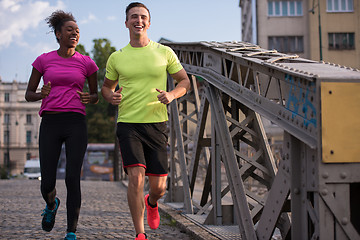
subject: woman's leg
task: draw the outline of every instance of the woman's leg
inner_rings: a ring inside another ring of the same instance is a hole
[[[59,135],[60,130],[58,125],[53,123],[50,119],[45,116],[42,120],[40,127],[39,138],[39,149],[41,172],[41,192],[44,199],[49,209],[55,208],[55,204],[56,188],[55,189],[56,182],[56,175],[57,167],[61,150],[62,142],[61,138]]]
[[[69,126],[68,131],[68,135],[65,141],[66,157],[66,174],[65,181],[67,189],[67,222],[68,226],[67,228],[67,232],[76,232],[77,224],[79,216],[81,204],[81,191],[80,184],[81,170],[84,156],[86,151],[87,145],[87,129],[85,119],[85,117],[81,116],[73,121],[75,122]]]

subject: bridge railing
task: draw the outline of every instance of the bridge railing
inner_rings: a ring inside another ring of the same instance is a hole
[[[252,44],[241,42],[197,42],[193,43],[167,43],[177,54],[192,82],[191,92],[170,104],[170,159],[169,190],[165,200],[170,203],[183,202],[183,211],[203,225],[237,225],[242,239],[271,239],[276,228],[284,239],[291,237],[295,239],[358,239],[360,230],[358,204],[360,197],[360,150],[359,146],[360,130],[360,74],[358,70],[333,64],[302,59],[295,55],[282,54],[274,50],[266,50]],[[283,131],[283,144],[280,157],[275,157],[264,124],[265,119]],[[173,80],[169,77],[169,88],[175,87]]]

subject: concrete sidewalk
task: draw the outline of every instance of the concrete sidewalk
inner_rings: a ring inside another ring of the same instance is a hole
[[[66,190],[64,180],[57,180],[57,188],[58,196],[61,200],[61,204],[56,217],[56,222],[54,228],[50,233],[46,232],[41,229],[41,214],[45,204],[41,196],[40,189],[40,181],[36,180],[0,180],[0,239],[14,239],[18,240],[23,239],[63,239],[66,231]],[[77,232],[78,239],[134,239],[135,235],[130,214],[127,203],[126,188],[121,182],[89,181],[82,181],[82,204]],[[149,239],[167,239],[169,240],[180,239],[188,240],[193,239],[219,239],[195,225],[180,214],[164,204],[160,204],[161,221],[160,226],[157,230],[150,229],[145,218],[145,229]]]

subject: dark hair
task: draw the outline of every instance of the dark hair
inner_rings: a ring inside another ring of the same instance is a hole
[[[128,13],[131,8],[138,7],[142,7],[146,9],[148,11],[149,15],[149,21],[150,19],[150,12],[148,8],[142,3],[138,2],[134,2],[130,3],[127,7],[125,12],[126,14],[126,20],[128,20]]]
[[[56,37],[56,34],[56,33],[61,31],[61,27],[63,26],[65,22],[70,21],[76,22],[76,21],[73,15],[69,12],[67,13],[61,10],[54,11],[50,16],[45,19],[45,20],[48,25],[53,31]],[[59,42],[60,41],[56,38],[57,42]]]

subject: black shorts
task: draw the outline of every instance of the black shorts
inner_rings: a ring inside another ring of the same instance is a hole
[[[123,161],[123,166],[126,173],[127,173],[126,168],[139,166],[144,167],[146,171],[145,174],[155,176],[167,176],[168,172],[167,142],[168,139],[166,122],[156,123],[125,123],[119,122],[117,125],[117,136],[119,140],[120,150]]]

